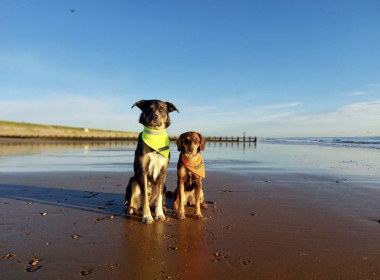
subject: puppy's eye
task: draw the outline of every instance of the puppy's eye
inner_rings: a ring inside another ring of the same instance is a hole
[[[164,110],[163,106],[162,108],[161,106],[159,109],[160,112],[163,112]]]

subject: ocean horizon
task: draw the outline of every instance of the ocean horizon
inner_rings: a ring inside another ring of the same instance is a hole
[[[283,144],[306,145],[321,145],[341,147],[348,147],[367,148],[380,149],[380,136],[374,136],[368,137],[362,136],[360,137],[268,137],[258,138],[262,142],[268,143]]]

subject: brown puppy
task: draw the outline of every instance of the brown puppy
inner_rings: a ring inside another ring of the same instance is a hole
[[[142,208],[143,212],[142,222],[149,224],[153,222],[153,218],[150,210],[150,206],[155,207],[155,219],[161,221],[166,220],[163,209],[166,175],[166,171],[170,158],[170,141],[165,130],[171,124],[169,113],[178,110],[172,103],[158,100],[140,100],[131,107],[137,106],[141,111],[139,122],[144,126],[143,132],[139,136],[134,159],[134,175],[130,179],[126,190],[125,201],[125,205],[129,205],[129,213],[133,214],[137,209]]]
[[[202,178],[205,178],[204,163],[200,151],[205,150],[205,139],[199,132],[187,132],[180,135],[177,141],[177,147],[180,154],[177,166],[177,177],[178,175],[177,188],[173,195],[173,209],[179,209],[178,216],[179,219],[185,219],[185,210],[184,208],[186,204],[195,205],[195,216],[199,219],[203,218],[200,208],[207,208],[207,204],[203,203],[204,197],[202,186]]]

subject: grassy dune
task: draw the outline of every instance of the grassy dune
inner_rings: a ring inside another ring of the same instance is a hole
[[[132,132],[114,131],[110,130],[90,129],[63,126],[49,125],[36,124],[20,122],[0,121],[0,137],[15,138],[41,138],[64,139],[123,139],[136,138],[138,135],[138,133]]]

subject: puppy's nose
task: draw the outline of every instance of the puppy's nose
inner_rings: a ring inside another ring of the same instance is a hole
[[[156,120],[158,119],[158,115],[157,114],[153,114],[153,119]]]
[[[193,149],[195,148],[191,147],[189,148],[190,152],[193,152],[195,150]]]

